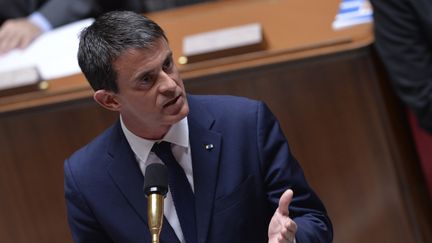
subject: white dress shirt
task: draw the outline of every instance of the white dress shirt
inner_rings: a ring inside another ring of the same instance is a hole
[[[150,140],[139,137],[126,128],[121,118],[120,119],[122,129],[131,148],[134,153],[143,175],[145,175],[145,170],[148,165],[152,163],[163,163],[155,153],[151,152],[151,148],[155,142],[165,141],[172,143],[172,151],[174,156],[180,165],[184,170],[193,191],[193,174],[191,158],[191,152],[189,142],[189,133],[188,129],[187,118],[182,119],[181,121],[173,125],[165,136],[160,140]],[[169,190],[164,201],[164,215],[175,232],[181,243],[185,243],[185,241],[174,205],[171,193]]]

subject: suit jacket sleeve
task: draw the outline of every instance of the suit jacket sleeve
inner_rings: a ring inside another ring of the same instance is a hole
[[[82,19],[95,16],[95,14],[102,12],[99,5],[98,5],[96,0],[49,0],[38,10],[51,24],[54,28],[59,26],[73,22]]]
[[[72,234],[72,236],[75,242],[83,243],[104,242],[112,242],[101,226],[96,220],[90,209],[87,205],[79,190],[75,181],[72,174],[68,159],[67,161],[66,159],[64,167],[65,183],[64,182],[66,204],[68,213],[68,221]]]
[[[295,221],[298,226],[298,230],[296,234],[297,242],[318,242],[323,243],[328,242],[332,242],[333,234],[332,225],[327,215],[325,208],[318,197],[309,186],[305,178],[302,170],[299,164],[293,156],[277,120],[265,105],[261,103],[258,113],[258,128],[259,146],[261,158],[265,175],[265,183],[267,192],[267,196],[274,206],[277,207],[280,196],[287,188],[291,188],[294,193],[293,199],[289,207],[290,217]]]
[[[397,94],[405,104],[411,108],[416,114],[421,126],[432,133],[432,13],[432,1],[428,0],[371,0],[374,8],[375,45],[390,75]]]

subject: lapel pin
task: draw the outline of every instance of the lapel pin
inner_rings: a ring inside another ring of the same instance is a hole
[[[214,145],[212,144],[208,144],[206,145],[205,146],[206,150],[210,150],[214,148]]]

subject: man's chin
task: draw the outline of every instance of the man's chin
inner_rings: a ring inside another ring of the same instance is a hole
[[[167,124],[172,125],[180,121],[186,117],[188,115],[189,111],[189,107],[186,105],[182,107],[176,114],[172,115],[167,115],[166,118]]]

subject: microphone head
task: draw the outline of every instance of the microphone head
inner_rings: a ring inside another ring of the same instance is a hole
[[[155,163],[148,165],[146,168],[144,179],[144,186],[143,188],[146,195],[148,196],[151,194],[156,193],[165,196],[168,191],[168,170],[167,168],[164,164]]]

